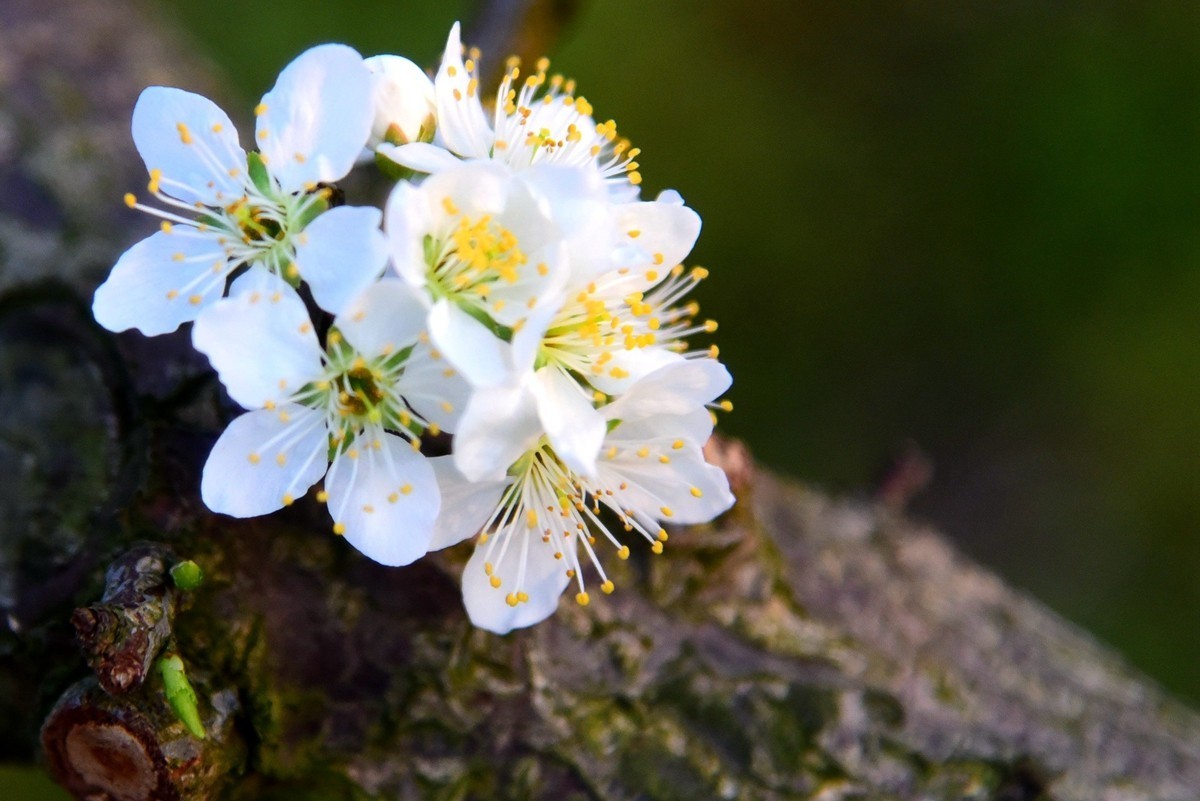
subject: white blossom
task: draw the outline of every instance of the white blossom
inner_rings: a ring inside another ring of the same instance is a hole
[[[429,463],[419,452],[421,434],[454,428],[466,387],[423,337],[423,309],[409,288],[396,279],[379,282],[349,304],[335,320],[322,347],[302,301],[282,279],[270,275],[264,280],[237,280],[230,297],[207,308],[196,320],[192,342],[209,358],[233,400],[251,411],[233,421],[216,443],[203,471],[201,494],[209,509],[239,517],[266,514],[293,502],[324,476],[324,488],[317,497],[328,502],[335,530],[367,556],[388,565],[409,564],[427,551],[440,501],[436,481]]]
[[[150,173],[148,191],[159,205],[148,205],[127,193],[126,204],[161,219],[161,230],[130,248],[118,261],[107,281],[97,290],[92,310],[98,322],[113,331],[137,328],[147,335],[166,333],[195,318],[203,308],[223,296],[228,276],[239,268],[280,275],[296,286],[302,276],[319,304],[335,314],[384,270],[387,249],[380,228],[381,215],[377,209],[344,207],[328,210],[328,192],[320,185],[346,176],[367,141],[373,118],[371,77],[360,56],[349,47],[329,44],[311,48],[289,64],[255,110],[258,153],[247,155],[227,114],[206,98],[180,89],[154,86],[143,91],[135,107],[132,128],[134,142]]]
[[[436,125],[436,103],[433,82],[420,67],[410,60],[399,55],[379,55],[367,58],[364,62],[371,74],[374,110],[374,118],[367,146],[367,154],[373,158],[375,148],[386,142],[392,145],[426,141],[432,138]]]
[[[603,540],[623,560],[630,555],[629,541],[644,540],[655,554],[662,553],[668,535],[663,525],[708,522],[734,503],[724,472],[704,461],[702,447],[712,431],[712,419],[705,407],[729,386],[728,372],[713,359],[694,359],[671,365],[648,375],[619,400],[601,409],[608,427],[594,477],[583,476],[564,464],[546,438],[541,437],[512,463],[502,477],[471,483],[457,471],[450,456],[433,459],[447,507],[437,523],[432,548],[444,547],[482,531],[463,576],[464,603],[474,625],[499,633],[539,622],[555,610],[560,594],[575,581],[577,602],[586,606],[590,600],[584,573],[588,563],[597,573],[603,593],[612,593],[614,585],[602,566],[599,550]],[[605,522],[605,508],[620,524],[616,533]]]
[[[436,144],[414,143],[399,146],[383,145],[378,152],[402,165],[419,172],[434,173],[453,166],[457,159],[492,159],[518,170],[541,164],[587,168],[605,180],[615,200],[635,198],[642,178],[635,160],[640,151],[618,136],[614,120],[596,123],[591,105],[583,96],[577,96],[575,82],[560,75],[548,76],[549,60],[539,59],[533,72],[522,80],[518,59],[508,59],[491,115],[485,110],[479,90],[479,53],[473,49],[464,62],[459,23],[452,25],[442,62],[434,81],[438,126]]]

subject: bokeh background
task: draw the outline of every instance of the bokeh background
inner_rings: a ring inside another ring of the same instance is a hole
[[[712,271],[698,298],[722,326],[717,339],[735,377],[735,412],[721,423],[773,467],[836,492],[869,493],[880,472],[910,439],[931,458],[935,478],[912,506],[958,541],[962,548],[1106,640],[1180,696],[1200,702],[1200,9],[1193,2],[886,2],[798,3],[791,0],[587,0],[551,55],[554,67],[578,79],[583,94],[641,148],[646,190],[676,187],[705,220],[694,260]],[[451,22],[468,11],[470,3],[391,0],[301,0],[249,9],[237,0],[162,0],[163,12],[176,17],[252,105],[288,60],[309,44],[340,39],[368,54],[395,51],[434,65]]]
[[[676,187],[705,220],[695,260],[713,271],[698,298],[722,326],[717,340],[735,376],[736,411],[721,423],[771,466],[833,491],[867,495],[888,462],[912,440],[933,460],[935,478],[911,509],[941,527],[961,548],[1107,641],[1179,696],[1200,702],[1200,67],[1200,3],[1163,0],[797,3],[793,0],[587,0],[552,54],[555,67],[575,77],[590,101],[640,147],[646,190]],[[285,63],[307,45],[336,39],[368,53],[398,52],[433,65],[450,24],[470,7],[464,0],[298,0],[249,6],[239,0],[158,0],[226,74],[249,109]]]

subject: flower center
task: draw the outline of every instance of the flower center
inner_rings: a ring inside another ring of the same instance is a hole
[[[510,286],[520,281],[522,269],[528,260],[514,233],[499,223],[490,214],[476,218],[459,214],[458,218],[440,244],[431,237],[426,237],[426,254],[430,287],[435,296],[452,298],[462,306],[481,308],[502,301],[488,301],[492,291],[499,286]],[[458,213],[451,200],[446,197],[444,204],[451,216]]]

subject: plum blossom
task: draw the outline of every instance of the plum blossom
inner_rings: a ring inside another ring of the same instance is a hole
[[[324,487],[317,499],[327,501],[336,531],[367,556],[387,565],[409,564],[427,551],[440,503],[434,472],[419,450],[421,434],[454,428],[466,386],[424,341],[422,308],[410,289],[397,279],[380,281],[356,299],[334,321],[322,347],[303,303],[281,278],[269,275],[264,281],[235,281],[231,297],[206,308],[193,327],[193,345],[208,356],[232,399],[251,411],[234,420],[216,442],[202,474],[201,494],[209,509],[238,517],[263,515],[289,505],[324,476]]]
[[[320,305],[335,314],[383,271],[387,256],[377,208],[329,208],[329,193],[322,185],[346,176],[367,141],[373,121],[371,74],[356,51],[343,45],[329,44],[311,48],[289,64],[255,110],[258,152],[247,155],[227,114],[206,98],[180,89],[156,86],[144,90],[135,106],[132,125],[133,140],[150,174],[148,191],[159,205],[147,205],[132,194],[125,195],[127,205],[161,219],[160,230],[124,253],[96,294],[92,310],[97,320],[112,331],[139,328],[145,335],[167,334],[224,295],[227,278],[238,268],[279,275],[295,287],[303,277]]]
[[[608,427],[594,476],[584,476],[564,464],[544,435],[514,461],[500,478],[470,482],[457,471],[450,456],[433,459],[445,501],[431,548],[446,547],[483,530],[462,577],[464,602],[473,624],[497,633],[535,624],[553,613],[560,595],[573,581],[578,588],[574,599],[583,606],[590,602],[583,567],[589,563],[599,575],[601,592],[612,593],[614,585],[602,566],[598,548],[602,539],[623,560],[632,552],[626,539],[646,541],[654,554],[662,553],[668,536],[663,523],[705,523],[730,507],[734,501],[723,471],[705,462],[701,448],[712,431],[712,418],[704,407],[724,392],[730,382],[728,372],[714,359],[695,359],[664,367],[636,383],[622,398],[601,409]],[[622,528],[615,533],[601,514],[607,508]]]
[[[522,79],[518,59],[510,58],[495,98],[495,107],[490,120],[479,91],[479,52],[473,49],[464,62],[459,23],[452,25],[441,64],[434,81],[438,128],[436,144],[419,143],[380,146],[379,153],[417,172],[434,173],[453,166],[458,159],[493,159],[517,170],[540,164],[585,168],[603,178],[614,199],[635,199],[642,179],[636,159],[640,151],[618,136],[615,121],[595,122],[592,105],[582,96],[577,96],[575,82],[560,75],[548,76],[549,59],[539,59],[533,72]]]

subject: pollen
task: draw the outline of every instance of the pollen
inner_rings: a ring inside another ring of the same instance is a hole
[[[660,507],[660,511],[664,517],[668,517],[668,518],[673,516],[673,511],[669,507],[665,506]]]
[[[247,457],[250,464],[255,465],[260,464],[261,458],[259,454],[252,452],[247,455]]]
[[[328,493],[324,490],[320,490],[316,495],[316,500],[321,503],[326,503],[328,500]]]
[[[185,145],[190,145],[194,141],[187,125],[182,122],[178,122],[176,126],[181,142]]]
[[[173,231],[173,226],[171,222],[164,219],[160,224],[160,230],[165,234],[169,234]]]
[[[137,204],[136,196],[132,193],[126,193],[123,197],[124,202],[126,206],[130,208],[134,208]]]
[[[405,482],[400,488],[401,494],[406,495],[411,494],[413,488],[411,484]]]
[[[498,588],[502,585],[502,580],[497,575],[492,575],[490,578],[490,585],[494,588]]]
[[[669,540],[669,536],[665,529],[659,529],[656,535],[657,539],[661,542],[665,542]]]
[[[202,301],[202,295],[194,294],[189,296],[188,300],[191,305],[199,305]]]
[[[652,544],[651,549],[652,553],[656,555],[661,555],[664,551],[664,546],[661,541],[657,541]]]
[[[630,550],[627,545],[623,545],[617,552],[618,558],[622,560],[627,560],[630,556]]]
[[[334,524],[332,529],[334,534],[340,536],[344,535],[346,530],[345,524],[339,522]]]
[[[269,107],[264,103],[260,103],[254,108],[254,112],[255,116],[261,116],[267,113]]]
[[[282,498],[282,502],[284,506],[291,506],[294,502],[294,497],[289,493],[285,493]]]
[[[672,448],[676,450],[682,449],[685,445],[684,441],[680,439],[676,439],[672,444]]]
[[[585,607],[589,604],[590,600],[588,593],[584,592],[581,592],[576,595],[575,599],[578,604]]]
[[[606,594],[611,594],[615,590],[615,586],[611,580],[606,580],[601,586],[601,590]]]
[[[702,497],[703,493],[701,489],[697,487],[691,487],[690,492],[692,496],[698,498]]]

